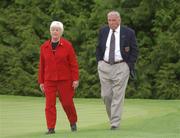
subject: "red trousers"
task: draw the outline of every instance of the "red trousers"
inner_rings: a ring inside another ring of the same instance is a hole
[[[45,113],[46,117],[47,126],[48,130],[50,128],[55,128],[56,122],[56,94],[58,94],[59,98],[59,99],[66,114],[71,125],[77,122],[77,115],[73,100],[74,92],[74,90],[72,86],[72,81],[67,80],[63,80],[61,81],[45,81],[44,86],[46,101]]]

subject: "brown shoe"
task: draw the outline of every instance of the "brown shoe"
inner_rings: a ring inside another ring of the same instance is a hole
[[[111,130],[117,130],[118,128],[119,127],[113,126],[111,126]]]
[[[49,131],[45,133],[48,134],[46,135],[52,134],[56,133],[55,132],[54,128],[51,128],[47,130]]]

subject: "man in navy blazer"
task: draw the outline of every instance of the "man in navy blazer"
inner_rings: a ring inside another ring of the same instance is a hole
[[[137,59],[138,51],[137,47],[135,34],[134,30],[124,26],[121,26],[121,19],[120,14],[116,11],[112,11],[107,14],[108,26],[101,28],[99,32],[98,43],[96,50],[96,56],[98,64],[98,72],[100,80],[101,86],[101,96],[106,106],[106,110],[108,115],[111,127],[111,130],[115,130],[115,129],[119,128],[122,113],[122,109],[125,93],[125,91],[129,77],[130,75],[133,79],[135,76],[134,69],[134,65]],[[113,52],[109,52],[113,50]]]

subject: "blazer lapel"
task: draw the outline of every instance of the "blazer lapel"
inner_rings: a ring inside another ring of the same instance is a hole
[[[103,34],[103,40],[106,40],[101,42],[103,42],[103,43],[102,46],[103,44],[103,48],[104,52],[106,48],[106,43],[110,29],[108,26],[104,31]]]
[[[105,32],[104,37],[104,38],[107,42],[108,35],[110,30],[109,26],[105,31],[104,34]]]
[[[121,54],[123,51],[123,46],[124,46],[125,34],[124,29],[121,25],[120,30],[120,44]]]

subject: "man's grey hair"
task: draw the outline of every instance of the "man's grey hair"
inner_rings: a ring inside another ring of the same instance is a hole
[[[110,11],[109,13],[108,11],[107,17],[111,15],[115,15],[119,17],[120,17],[120,13],[117,11]]]

